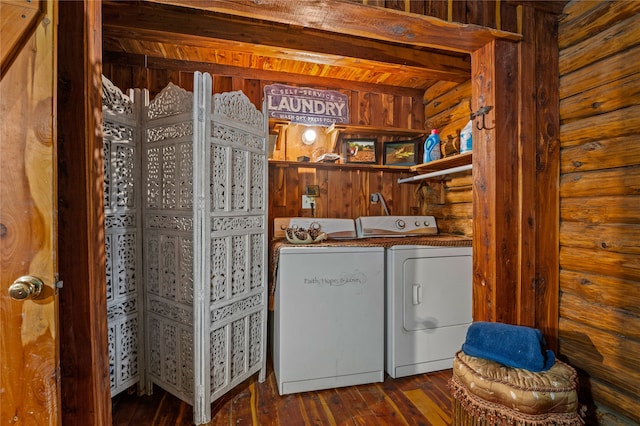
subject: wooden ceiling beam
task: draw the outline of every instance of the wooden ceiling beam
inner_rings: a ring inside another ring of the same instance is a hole
[[[367,62],[372,69],[381,64],[419,69],[422,73],[426,73],[439,80],[464,81],[470,77],[470,58],[466,55],[458,53],[445,54],[409,46],[377,41],[353,36],[299,27],[294,25],[260,21],[204,11],[195,14],[193,8],[177,7],[146,2],[120,2],[104,1],[103,6],[103,28],[106,41],[128,38],[160,42],[186,43],[203,48],[244,51],[260,55],[307,62],[351,66],[357,61],[359,69]]]
[[[443,50],[454,52],[472,53],[494,40],[499,39],[518,41],[523,38],[519,34],[474,25],[449,22],[433,17],[366,5],[344,0],[309,0],[299,1],[285,0],[217,0],[213,1],[191,0],[147,0],[147,2],[166,4],[231,15],[335,33],[341,33],[368,39]]]

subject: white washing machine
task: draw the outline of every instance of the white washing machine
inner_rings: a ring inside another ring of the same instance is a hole
[[[343,246],[289,245],[280,247],[274,300],[273,360],[279,395],[315,390],[384,381],[384,248],[378,247]],[[322,230],[330,232],[330,224],[325,224]]]
[[[453,247],[410,245],[397,245],[386,249],[386,353],[385,370],[393,378],[452,368],[454,354],[461,348],[466,336],[466,331],[472,321],[472,247]]]

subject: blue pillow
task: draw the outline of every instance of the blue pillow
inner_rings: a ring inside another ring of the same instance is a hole
[[[553,351],[544,349],[545,344],[544,339],[540,330],[524,326],[520,326],[494,322],[473,322],[467,330],[466,340],[462,346],[463,352],[469,355],[494,361],[510,367],[526,369],[535,372],[546,371],[555,364],[555,356]]]

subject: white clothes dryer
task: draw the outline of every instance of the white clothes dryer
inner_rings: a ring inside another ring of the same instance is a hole
[[[387,249],[386,256],[387,276],[386,289],[386,372],[393,378],[452,368],[454,354],[461,348],[466,336],[466,331],[472,320],[472,247],[455,247],[408,245],[397,245]]]

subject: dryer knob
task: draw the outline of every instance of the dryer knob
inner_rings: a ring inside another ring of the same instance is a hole
[[[428,226],[429,228],[430,224],[428,220],[426,220],[425,219],[424,224],[427,228]]]
[[[417,219],[414,224],[415,224],[416,227],[419,227],[420,225],[420,223]]]
[[[406,225],[406,224],[403,220],[399,219],[396,222],[396,226],[400,229],[404,229]]]

